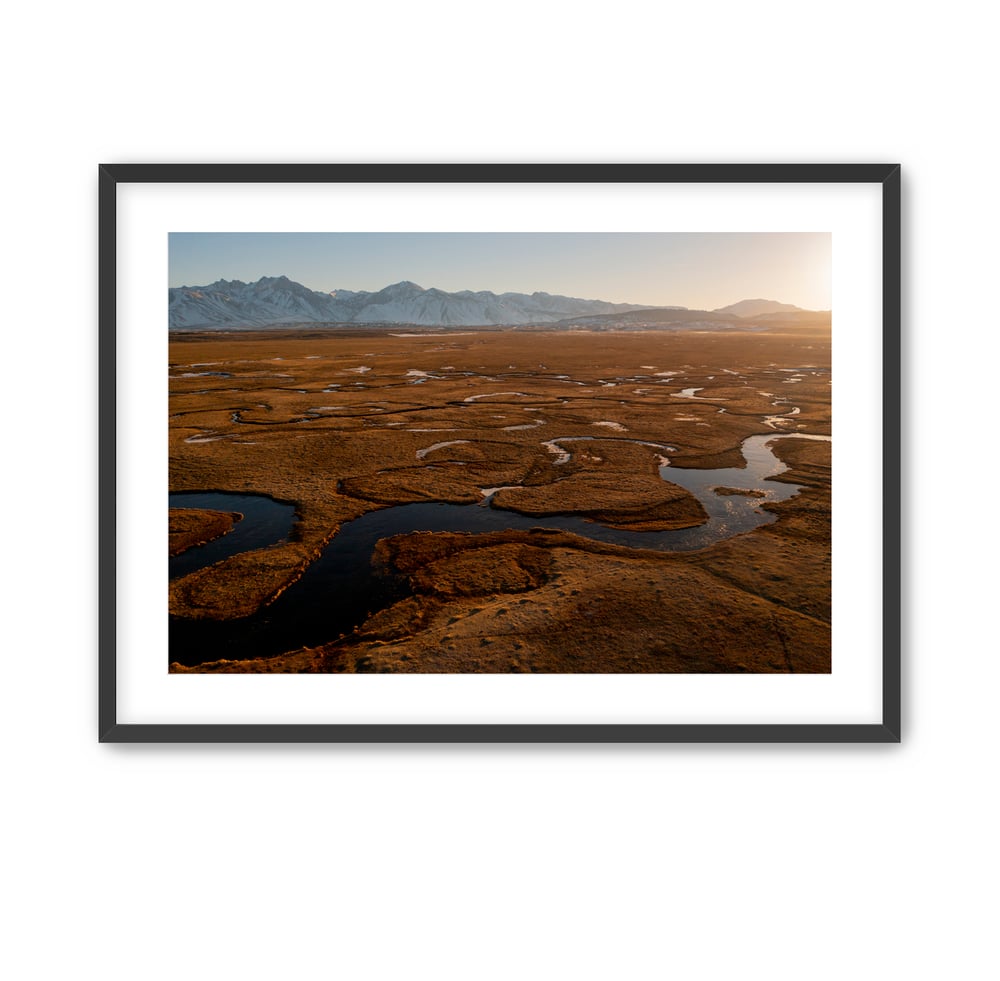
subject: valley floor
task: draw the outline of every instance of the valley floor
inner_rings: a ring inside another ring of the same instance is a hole
[[[701,333],[690,331],[569,332],[502,330],[415,332],[401,330],[172,335],[170,349],[170,490],[218,490],[260,494],[295,503],[299,519],[288,542],[226,560],[172,582],[169,608],[177,618],[217,620],[250,614],[292,585],[344,523],[372,510],[418,501],[494,504],[535,517],[567,512],[633,531],[696,527],[705,515],[692,494],[662,479],[658,467],[711,468],[742,466],[741,441],[752,433],[831,433],[830,330]],[[667,553],[603,544],[560,532],[501,532],[483,536],[415,534],[381,543],[376,554],[382,568],[406,580],[408,597],[360,623],[356,632],[263,661],[229,659],[174,671],[661,672],[826,672],[830,670],[830,443],[782,439],[773,450],[790,468],[778,479],[804,485],[798,497],[765,507],[778,514],[778,521],[699,551]]]

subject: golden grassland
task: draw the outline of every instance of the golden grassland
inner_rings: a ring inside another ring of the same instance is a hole
[[[479,502],[490,488],[497,506],[535,516],[569,512],[633,531],[697,526],[705,515],[694,496],[658,476],[659,450],[632,441],[669,445],[672,466],[707,468],[741,466],[740,442],[755,432],[831,433],[830,329],[758,332],[661,332],[447,331],[404,336],[405,330],[172,335],[170,347],[170,489],[252,492],[295,503],[299,520],[288,543],[234,557],[173,582],[169,609],[176,616],[221,619],[252,613],[291,585],[345,522],[377,508],[416,501]],[[776,443],[775,453],[792,468],[781,478],[806,486],[800,496],[773,506],[779,521],[694,553],[665,553],[607,545],[559,532],[504,532],[487,535],[415,534],[380,543],[375,560],[407,580],[410,596],[324,646],[262,661],[224,661],[176,671],[819,672],[830,670],[830,445],[793,440]],[[562,464],[550,439],[588,436]]]

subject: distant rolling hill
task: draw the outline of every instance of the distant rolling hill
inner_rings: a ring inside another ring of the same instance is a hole
[[[790,304],[786,304],[771,300],[757,299],[746,299],[714,311],[720,314],[727,313],[741,318],[784,313],[806,312],[800,308]]]
[[[671,307],[672,308],[640,308],[619,313],[567,318],[560,323],[564,326],[577,326],[610,327],[615,325],[630,326],[666,326],[695,328],[702,327],[717,329],[746,326],[746,323],[739,318],[729,314],[710,311]]]
[[[694,310],[680,307],[635,309],[617,313],[568,318],[556,325],[611,329],[617,327],[636,329],[645,326],[663,329],[712,330],[746,330],[764,327],[787,326],[828,326],[831,321],[831,311],[812,311],[773,301],[748,300],[715,310]],[[757,311],[752,313],[739,313],[743,310]]]

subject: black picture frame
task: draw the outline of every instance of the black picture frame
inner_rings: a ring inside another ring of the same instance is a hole
[[[900,520],[900,444],[901,255],[900,166],[891,164],[378,164],[107,164],[99,166],[99,741],[111,743],[642,743],[894,743],[901,739]],[[118,255],[117,194],[120,185],[132,183],[273,183],[300,183],[604,183],[790,184],[865,183],[881,187],[882,519],[881,721],[873,723],[676,724],[668,723],[503,724],[257,723],[249,724],[119,723],[117,663],[118,653],[116,531],[118,466],[116,436],[118,407],[116,397]]]

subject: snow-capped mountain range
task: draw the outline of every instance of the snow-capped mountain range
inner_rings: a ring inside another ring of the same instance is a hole
[[[540,292],[529,294],[462,291],[450,293],[434,288],[426,289],[406,280],[374,292],[337,290],[326,293],[310,289],[284,276],[262,278],[253,283],[220,280],[208,286],[169,288],[169,328],[174,329],[252,328],[286,324],[323,323],[392,323],[428,326],[482,326],[556,323],[577,318],[604,318],[636,311],[650,311],[647,305],[617,303],[568,297]],[[719,321],[772,313],[799,311],[796,307],[771,301],[751,300],[713,312]],[[687,310],[683,307],[656,307],[659,312]]]
[[[572,298],[540,292],[529,294],[461,291],[452,294],[435,288],[426,289],[406,280],[375,292],[340,290],[325,293],[312,290],[283,276],[265,277],[253,283],[220,280],[208,286],[169,288],[169,327],[175,329],[226,327],[254,327],[294,323],[402,323],[431,326],[446,325],[485,325],[550,323],[574,316],[608,314],[642,308],[636,305]]]

